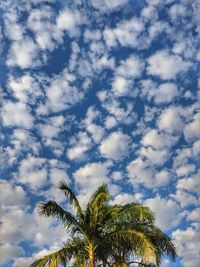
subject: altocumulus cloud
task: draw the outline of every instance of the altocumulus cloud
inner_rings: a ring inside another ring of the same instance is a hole
[[[200,151],[200,82],[198,76],[200,61],[198,45],[200,31],[199,10],[198,2],[170,0],[124,0],[82,1],[25,1],[3,0],[1,6],[2,24],[0,28],[1,75],[0,73],[1,121],[1,139],[0,226],[0,267],[26,267],[35,259],[59,248],[68,237],[60,226],[50,220],[40,218],[35,209],[37,201],[51,199],[63,203],[64,199],[56,188],[60,180],[64,180],[75,190],[82,205],[86,203],[89,197],[98,185],[106,181],[112,194],[111,203],[125,203],[139,201],[152,208],[155,213],[158,225],[173,238],[178,248],[179,256],[177,262],[172,264],[165,258],[162,266],[172,266],[199,267],[199,248],[198,250],[200,173],[199,167]]]

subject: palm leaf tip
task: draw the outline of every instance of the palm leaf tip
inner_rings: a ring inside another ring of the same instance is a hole
[[[82,216],[83,214],[83,212],[79,202],[76,196],[72,190],[70,188],[65,181],[61,181],[58,188],[65,194],[66,198],[68,198],[70,202],[70,203],[77,211],[78,215]]]

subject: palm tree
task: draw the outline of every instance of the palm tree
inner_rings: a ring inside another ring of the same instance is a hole
[[[129,265],[129,261],[132,255],[139,259],[140,266],[145,266],[152,262],[159,266],[160,259],[164,253],[170,251],[171,247],[167,247],[162,238],[161,231],[156,228],[152,228],[154,224],[154,216],[150,209],[139,204],[133,203],[125,205],[108,205],[110,197],[106,183],[99,187],[90,199],[85,210],[83,210],[76,196],[65,182],[61,182],[59,186],[60,190],[65,194],[75,212],[75,215],[59,206],[55,201],[51,201],[40,203],[38,207],[39,213],[43,216],[56,218],[60,220],[65,228],[71,233],[71,239],[64,245],[62,249],[41,258],[33,263],[30,267],[51,267],[66,266],[69,261],[73,260],[73,267],[88,267],[107,266],[124,267]],[[157,229],[157,232],[151,230]]]

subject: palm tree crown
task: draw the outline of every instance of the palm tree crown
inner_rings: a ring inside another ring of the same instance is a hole
[[[54,267],[65,266],[72,260],[72,267],[107,267],[105,266],[122,267],[128,266],[132,263],[136,263],[140,266],[159,266],[163,256],[168,256],[174,261],[176,257],[176,250],[170,238],[155,226],[155,216],[149,208],[137,203],[132,203],[124,205],[109,205],[110,196],[107,185],[103,184],[98,188],[91,197],[85,209],[83,210],[76,196],[65,182],[61,182],[59,188],[66,196],[75,212],[75,215],[64,209],[54,201],[43,202],[38,205],[40,215],[48,217],[53,217],[60,220],[66,230],[70,233],[71,237],[64,245],[62,249],[45,256],[31,264],[30,267]]]

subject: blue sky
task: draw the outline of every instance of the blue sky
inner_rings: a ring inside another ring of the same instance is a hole
[[[0,267],[26,267],[35,259],[51,251],[58,249],[68,237],[67,232],[64,236],[62,227],[51,220],[40,218],[36,211],[37,201],[53,199],[62,204],[64,197],[55,189],[60,180],[64,180],[74,189],[83,206],[96,187],[104,182],[108,183],[112,196],[111,203],[124,203],[136,201],[149,206],[155,213],[158,226],[172,237],[178,249],[179,257],[176,263],[170,263],[168,259],[163,260],[163,266],[168,267],[175,266],[198,267],[200,263],[198,242],[200,210],[199,206],[200,178],[200,84],[199,76],[200,62],[199,40],[200,28],[200,6],[198,0],[145,0],[76,0],[72,1],[36,0],[23,1],[3,0],[0,5],[0,63],[1,129],[0,234]]]

